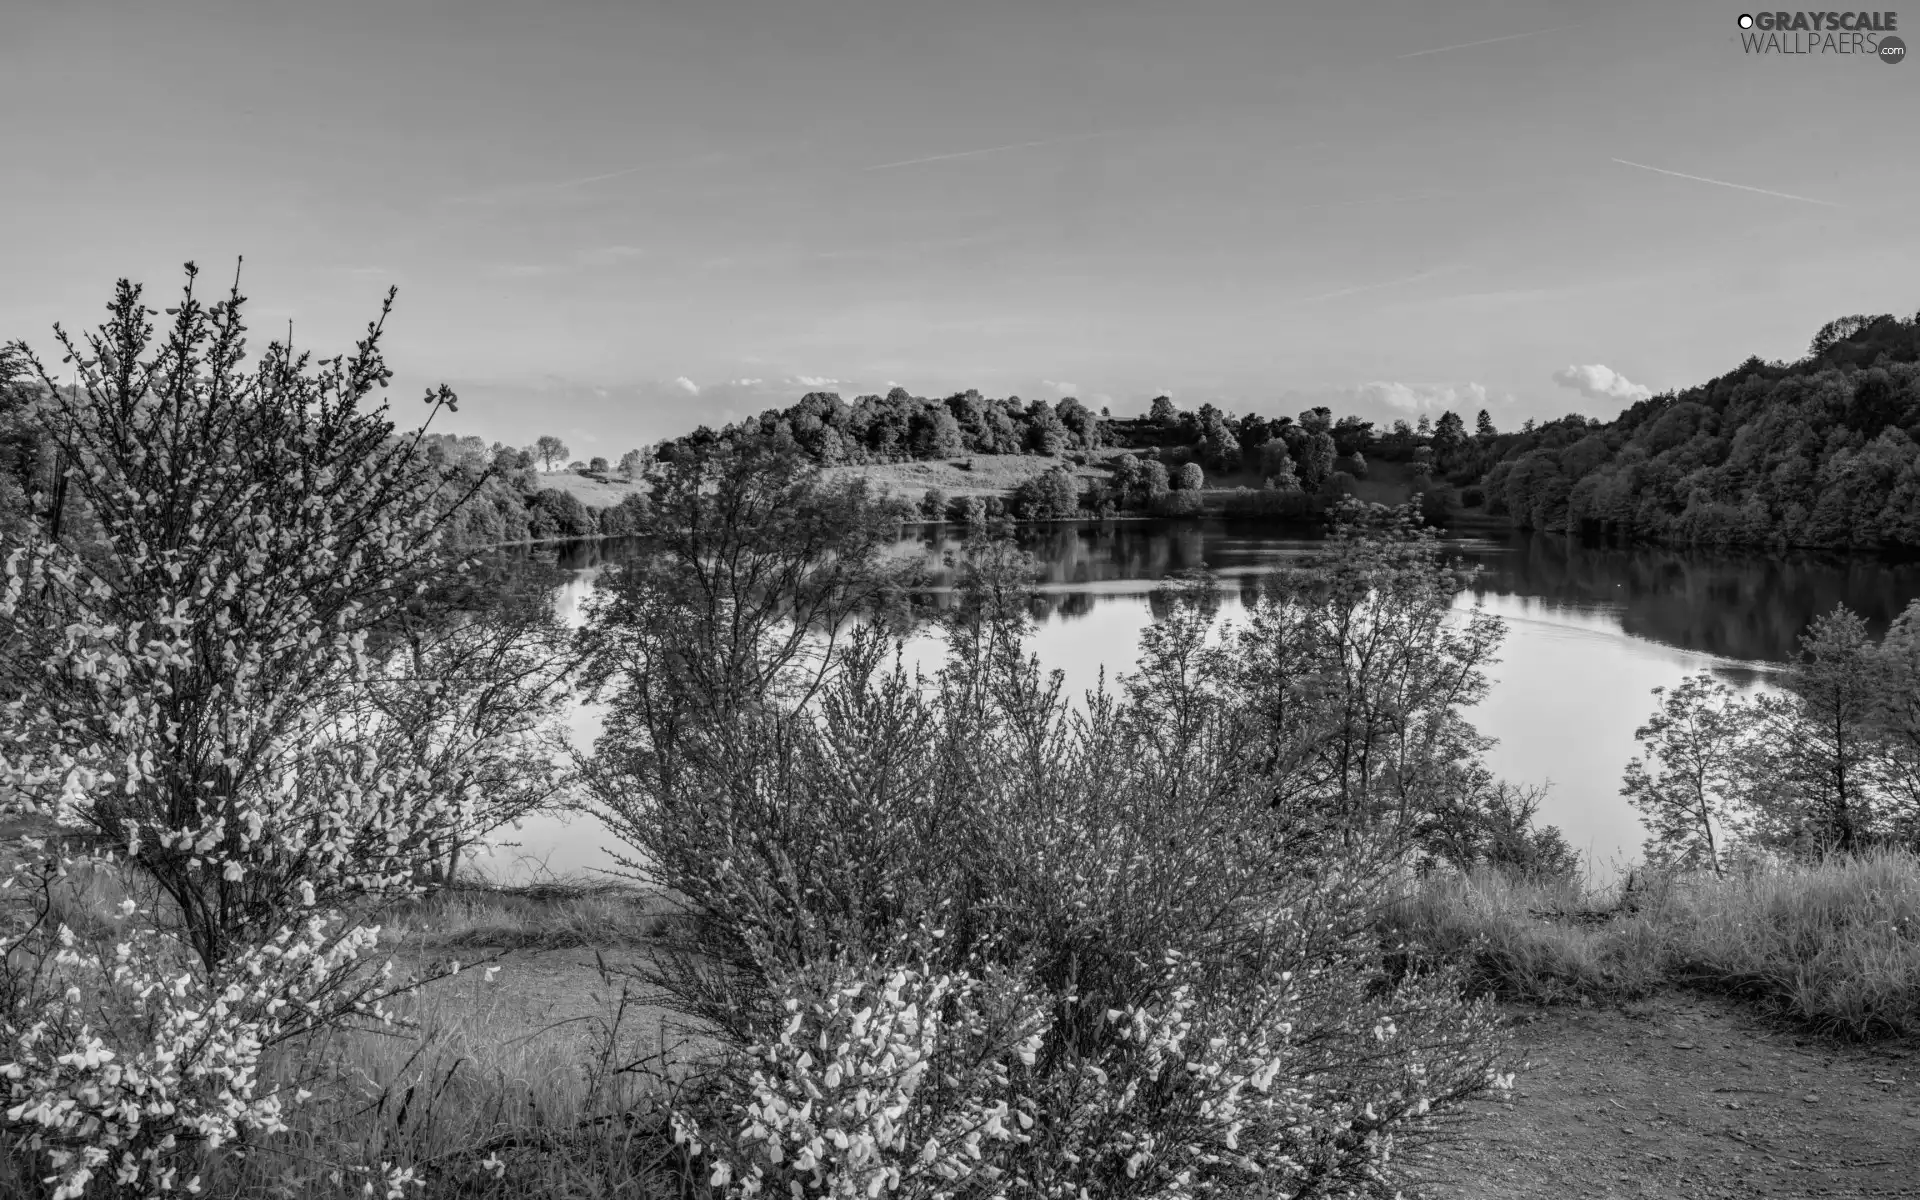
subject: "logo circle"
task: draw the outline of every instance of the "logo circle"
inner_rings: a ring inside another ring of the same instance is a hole
[[[1878,56],[1882,62],[1891,63],[1897,63],[1903,61],[1906,55],[1906,46],[1903,40],[1897,36],[1886,36],[1879,41]]]
[[[1754,24],[1754,17],[1750,14],[1741,14],[1738,18],[1738,26],[1743,30],[1752,28]]]

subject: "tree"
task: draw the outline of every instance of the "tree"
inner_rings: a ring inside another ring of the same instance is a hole
[[[1178,420],[1179,411],[1169,396],[1159,395],[1152,400],[1149,412],[1149,420],[1163,428],[1169,427]]]
[[[1883,676],[1871,717],[1874,732],[1881,745],[1882,765],[1891,800],[1897,807],[1893,832],[1909,848],[1920,849],[1920,601],[1914,601],[1895,618],[1879,647],[1878,660]]]
[[[1200,426],[1199,454],[1204,462],[1223,474],[1237,470],[1240,464],[1240,445],[1238,435],[1218,409],[1208,404],[1203,410]]]
[[[1861,618],[1842,605],[1815,620],[1801,640],[1802,658],[1789,668],[1782,693],[1760,695],[1753,703],[1760,722],[1755,776],[1766,784],[1754,791],[1763,838],[1775,845],[1812,852],[1849,854],[1864,848],[1880,829],[1882,796],[1875,785],[1876,740],[1871,718],[1880,710],[1886,675]]]
[[[1448,410],[1443,412],[1433,430],[1432,444],[1437,460],[1443,463],[1450,462],[1455,454],[1465,447],[1467,440],[1464,423],[1457,413]]]
[[[1294,490],[1301,488],[1301,481],[1296,475],[1293,463],[1284,440],[1276,438],[1260,446],[1260,467],[1268,488],[1275,490]]]
[[[581,643],[586,681],[609,704],[604,732],[596,743],[588,779],[601,818],[623,839],[659,816],[681,768],[724,742],[734,721],[752,712],[791,710],[816,694],[840,666],[839,652],[855,615],[887,616],[899,602],[905,568],[884,558],[908,512],[899,503],[872,495],[863,480],[824,481],[799,449],[764,438],[673,451],[659,466],[641,535],[645,552],[610,571],[589,606]]]
[[[604,456],[595,456],[588,462],[588,470],[594,474],[605,475],[610,469],[609,461]]]
[[[1067,431],[1072,448],[1090,451],[1098,449],[1104,441],[1104,421],[1097,417],[1076,398],[1068,397],[1059,401],[1055,407],[1056,414]]]
[[[1060,466],[1023,481],[1015,490],[1012,497],[1012,509],[1023,519],[1032,521],[1070,519],[1077,515],[1079,507],[1077,484],[1072,472]]]
[[[642,451],[638,449],[631,449],[623,454],[619,461],[619,470],[622,476],[629,481],[633,481],[640,476],[644,469],[645,457]]]
[[[912,444],[915,457],[921,459],[944,459],[961,455],[965,449],[961,425],[954,415],[944,407],[931,405],[916,415],[912,423]]]
[[[1187,462],[1181,466],[1175,477],[1174,490],[1197,492],[1204,486],[1205,474],[1199,463]]]
[[[1497,436],[1497,431],[1487,409],[1480,409],[1476,419],[1475,436],[1483,441],[1489,440]]]
[[[1156,459],[1147,459],[1142,461],[1140,485],[1142,495],[1148,502],[1168,492],[1171,487],[1168,471],[1164,463]]]
[[[1068,446],[1069,438],[1067,429],[1052,406],[1036,399],[1026,412],[1027,425],[1025,449],[1038,455],[1057,456],[1065,452]]]
[[[559,438],[549,435],[541,435],[529,452],[542,463],[544,470],[551,472],[555,463],[566,461],[570,452],[564,443]]]
[[[1247,741],[1240,752],[1258,766],[1268,802],[1344,841],[1370,829],[1410,837],[1432,819],[1489,789],[1477,757],[1490,745],[1463,716],[1488,692],[1486,672],[1505,633],[1503,622],[1477,608],[1456,623],[1454,599],[1471,576],[1443,557],[1437,537],[1409,506],[1393,510],[1348,499],[1335,508],[1335,532],[1314,560],[1276,572],[1232,640],[1231,690]]]
[[[1333,473],[1335,457],[1335,444],[1329,433],[1323,429],[1311,434],[1307,442],[1305,455],[1297,467],[1298,476],[1304,488],[1310,492],[1317,492]]]
[[[1661,704],[1649,721],[1634,732],[1646,756],[1629,761],[1621,793],[1641,812],[1650,829],[1645,849],[1650,862],[1689,867],[1704,865],[1721,874],[1726,832],[1740,827],[1744,771],[1743,745],[1746,722],[1744,707],[1729,689],[1707,673],[1689,677],[1672,690],[1652,689]]]
[[[1857,314],[1829,321],[1816,333],[1809,346],[1808,356],[1814,358],[1821,356],[1837,343],[1845,340],[1873,325],[1876,321],[1889,318]]]
[[[1349,457],[1363,454],[1373,447],[1372,423],[1352,415],[1340,418],[1333,426],[1331,432],[1338,456]]]
[[[919,504],[920,515],[927,521],[939,521],[944,519],[949,501],[947,494],[940,488],[934,487],[926,490]]]

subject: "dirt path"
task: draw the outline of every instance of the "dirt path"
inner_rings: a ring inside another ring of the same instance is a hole
[[[1909,1043],[1864,1048],[1836,1044],[1775,1028],[1742,1006],[1710,1000],[1669,997],[1625,1008],[1510,1008],[1520,1070],[1511,1105],[1482,1105],[1458,1127],[1459,1139],[1419,1162],[1436,1182],[1409,1194],[1427,1200],[1541,1200],[1656,1197],[1672,1200],[1766,1197],[1920,1197],[1920,1046]],[[508,955],[493,994],[531,1027],[601,1010],[605,995],[590,950]],[[658,1036],[658,1013],[641,1010],[629,1030],[642,1045]]]
[[[1837,1045],[1778,1030],[1732,1003],[1674,997],[1619,1009],[1513,1009],[1517,1049],[1530,1066],[1518,1075],[1512,1106],[1488,1107],[1464,1124],[1462,1144],[1437,1153],[1433,1174],[1448,1181],[1421,1191],[1436,1200],[1560,1197],[1660,1197],[1666,1200],[1730,1197],[1920,1197],[1920,1049],[1910,1043],[1866,1049]]]

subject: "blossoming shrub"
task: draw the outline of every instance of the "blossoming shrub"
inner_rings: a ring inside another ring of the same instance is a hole
[[[1025,652],[1020,558],[989,547],[963,573],[963,597],[948,618],[949,659],[932,681],[888,664],[883,638],[855,638],[816,705],[751,710],[683,745],[671,791],[603,774],[596,783],[655,880],[687,903],[646,973],[675,1009],[701,1020],[734,1056],[769,1061],[797,1010],[831,1026],[809,972],[823,962],[858,961],[913,981],[1003,971],[1042,1002],[1047,1020],[1031,1065],[1004,1059],[1006,1082],[966,1096],[889,1092],[890,1120],[932,1129],[1000,1100],[1034,1122],[1016,1136],[979,1142],[982,1166],[952,1184],[951,1195],[1165,1197],[1261,1186],[1280,1196],[1392,1194],[1400,1149],[1461,1100],[1499,1089],[1499,1038],[1487,1008],[1465,1002],[1445,973],[1396,978],[1374,918],[1412,873],[1405,846],[1356,828],[1342,838],[1280,806],[1231,694],[1207,674],[1207,622],[1184,608],[1152,639],[1138,675],[1075,706]],[[737,1189],[783,1182],[792,1196],[837,1195],[862,1180],[882,1195],[900,1161],[881,1155],[868,1175],[751,1176],[745,1164],[780,1165],[740,1150],[739,1133],[724,1178]],[[839,1062],[828,1054],[799,1071],[725,1074],[739,1131],[767,1109],[770,1086],[804,1107],[807,1073]],[[811,1054],[841,1045],[802,1021]]]
[[[0,550],[0,807],[55,827],[62,844],[23,843],[11,864],[15,909],[0,991],[6,1097],[0,1139],[48,1165],[54,1190],[78,1196],[100,1182],[157,1193],[192,1181],[176,1169],[177,1153],[279,1128],[280,1098],[259,1088],[259,1054],[314,1027],[380,1015],[377,1000],[389,987],[363,954],[378,931],[367,923],[381,902],[407,893],[482,822],[481,789],[507,789],[548,768],[536,750],[554,698],[549,674],[478,623],[417,635],[407,618],[458,566],[439,550],[440,524],[462,498],[367,397],[390,377],[377,349],[386,309],[351,356],[317,362],[275,343],[249,372],[238,290],[209,307],[195,298],[191,279],[159,344],[137,288],[122,281],[105,325],[82,346],[60,335],[78,382],[61,386],[36,361],[62,469],[53,495],[36,498],[37,522]],[[53,909],[51,884],[74,860],[108,865],[131,899],[104,948],[88,949]],[[435,411],[454,402],[444,388],[428,397]]]
[[[867,1197],[881,1195],[928,1198],[978,1194],[1006,1178],[994,1148],[1027,1139],[1034,1124],[1033,1103],[1021,1097],[1014,1073],[1033,1063],[1046,1021],[1040,1004],[1012,978],[928,975],[916,970],[822,964],[783,981],[785,1019],[770,1040],[735,1052],[674,1118],[676,1140],[685,1142],[710,1185],[737,1196]]]
[[[382,1011],[372,988],[350,986],[353,965],[378,935],[365,927],[337,931],[318,915],[250,948],[215,975],[194,971],[173,942],[154,932],[130,899],[111,915],[110,936],[82,939],[63,923],[49,933],[38,925],[8,943],[9,956],[39,961],[41,969],[25,980],[11,971],[3,1018],[10,1043],[1,1071],[8,1139],[42,1157],[50,1196],[62,1200],[111,1187],[137,1194],[162,1194],[194,1185],[177,1152],[189,1147],[213,1150],[236,1140],[244,1128],[270,1134],[283,1129],[282,1113],[296,1096],[258,1087],[264,1051],[287,1036],[355,1014],[377,1019]],[[36,879],[18,870],[6,882],[13,908],[43,906],[54,873],[43,868]]]

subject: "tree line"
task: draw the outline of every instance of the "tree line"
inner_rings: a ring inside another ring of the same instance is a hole
[[[1434,449],[1443,474],[1482,493],[1489,512],[1505,516],[1514,527],[1686,544],[1872,549],[1920,545],[1920,320],[1883,315],[1843,317],[1822,327],[1799,362],[1764,362],[1756,357],[1704,384],[1637,402],[1610,423],[1571,416],[1522,433]]]

